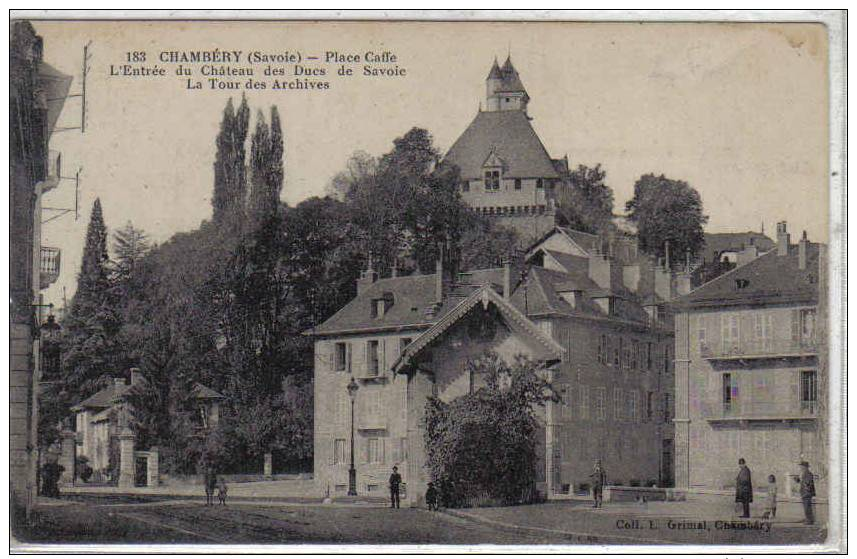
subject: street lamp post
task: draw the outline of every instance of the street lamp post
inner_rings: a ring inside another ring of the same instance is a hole
[[[351,401],[351,435],[350,456],[349,481],[348,496],[357,496],[356,485],[356,473],[354,455],[354,407],[356,395],[359,388],[359,386],[352,377],[346,388]]]

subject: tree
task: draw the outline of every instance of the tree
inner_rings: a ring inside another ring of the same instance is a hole
[[[638,231],[638,241],[640,249],[649,254],[661,258],[665,256],[667,242],[669,245],[669,258],[671,266],[683,262],[687,253],[694,258],[704,245],[703,227],[709,218],[704,214],[700,194],[685,181],[669,179],[662,175],[647,174],[642,176],[635,184],[633,198],[625,204],[629,219],[636,224]]]
[[[271,123],[270,128],[266,125],[263,114],[260,110],[257,117],[256,129],[251,140],[251,155],[250,159],[251,177],[251,189],[249,201],[248,215],[251,222],[257,226],[278,211],[283,180],[283,139],[280,121],[277,109],[274,105],[271,109]]]
[[[499,224],[495,221],[483,216],[472,215],[472,218],[462,237],[461,244],[461,270],[471,270],[498,267],[502,265],[505,259],[517,259],[520,242],[517,231]]]
[[[604,183],[606,172],[599,164],[594,167],[589,167],[582,165],[570,172],[565,182],[565,187],[561,189],[558,201],[558,212],[565,225],[573,229],[591,233],[598,233],[610,227],[612,223],[613,207],[614,202],[612,189]]]
[[[104,223],[100,200],[96,198],[88,225],[81,269],[78,275],[77,290],[72,301],[70,311],[63,323],[63,366],[66,387],[72,396],[89,395],[113,374],[120,349],[117,345],[117,336],[121,323],[113,299],[109,271],[109,262],[107,248],[107,230]]]
[[[457,497],[448,506],[460,506],[476,498],[485,498],[503,504],[514,504],[534,500],[534,493],[538,423],[535,416],[535,408],[549,400],[559,401],[551,385],[538,374],[536,363],[520,355],[509,365],[495,354],[489,352],[467,363],[468,374],[485,381],[485,385],[473,392],[446,403],[433,396],[427,400],[424,433],[428,467],[432,480],[441,487],[441,493]]]
[[[246,198],[245,144],[249,121],[249,108],[246,97],[242,96],[242,101],[237,111],[234,110],[231,97],[225,107],[216,143],[217,149],[214,166],[214,190],[212,200],[214,221],[219,224],[228,223],[234,225],[243,217]]]

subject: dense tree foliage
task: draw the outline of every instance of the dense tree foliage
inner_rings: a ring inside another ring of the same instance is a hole
[[[669,243],[670,263],[674,265],[684,261],[688,252],[693,259],[704,246],[704,237],[703,228],[708,218],[703,213],[702,203],[699,193],[685,181],[669,179],[662,175],[647,174],[642,176],[635,184],[633,198],[626,203],[629,219],[636,224],[638,231],[638,242],[640,249],[647,253],[661,258],[665,256],[667,243]]]
[[[599,164],[594,167],[580,165],[568,175],[558,197],[558,213],[562,224],[574,229],[591,233],[597,233],[608,230],[612,223],[614,199],[612,189],[605,184],[606,173]]]
[[[450,506],[462,506],[480,498],[502,504],[514,504],[532,501],[535,497],[533,483],[537,459],[536,453],[538,424],[535,415],[535,407],[559,398],[548,382],[538,374],[537,364],[521,356],[509,365],[495,354],[488,353],[468,363],[468,372],[485,384],[473,392],[459,397],[448,403],[432,396],[426,404],[425,427],[425,443],[428,467],[432,480],[440,487]]]

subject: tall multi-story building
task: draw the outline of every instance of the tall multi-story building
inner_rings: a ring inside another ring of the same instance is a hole
[[[10,36],[10,341],[10,479],[12,500],[18,506],[29,508],[36,493],[37,443],[37,394],[41,363],[39,332],[41,302],[39,292],[57,279],[59,264],[59,250],[41,246],[42,196],[57,185],[60,179],[60,155],[48,149],[48,142],[63,106],[72,78],[57,71],[42,60],[42,41],[29,22],[18,21],[12,25]]]
[[[818,494],[825,493],[827,460],[825,438],[826,368],[822,365],[827,341],[818,335],[819,326],[827,320],[821,304],[826,299],[824,246],[808,241],[805,233],[796,245],[791,244],[785,221],[777,225],[777,239],[775,248],[696,289],[675,302],[676,380],[676,486],[693,490],[733,490],[738,459],[744,458],[761,481],[769,474],[776,475],[782,496],[794,494],[793,476],[799,473],[798,461],[807,460],[819,477]]]
[[[568,158],[551,158],[533,127],[527,109],[530,99],[517,71],[509,58],[501,68],[495,61],[486,80],[486,104],[451,147],[443,160],[459,167],[461,175],[461,198],[479,213],[493,217],[518,231],[527,244],[551,229],[556,224],[555,203],[564,178],[568,176]]]
[[[440,267],[436,274],[378,279],[370,269],[359,280],[357,297],[315,330],[315,476],[324,491],[342,495],[348,490],[352,432],[358,493],[383,495],[392,466],[397,465],[404,478],[410,503],[420,502],[428,479],[421,421],[429,394],[448,400],[478,388],[478,379],[469,378],[466,363],[490,349],[511,360],[518,352],[536,359],[563,400],[540,409],[540,462],[534,482],[550,498],[563,498],[588,489],[594,460],[601,459],[613,484],[672,484],[673,330],[665,305],[681,284],[669,270],[628,253],[623,260],[609,244],[602,251],[596,237],[559,228],[532,247],[524,269],[504,268],[463,272],[449,278]],[[357,387],[353,418],[348,386],[353,378]]]

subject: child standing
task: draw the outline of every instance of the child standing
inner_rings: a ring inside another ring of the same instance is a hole
[[[438,500],[437,490],[434,488],[433,482],[429,482],[425,497],[426,503],[429,510],[437,510],[438,508],[437,502]]]
[[[765,518],[776,518],[777,500],[777,487],[775,475],[771,474],[768,477],[766,508],[764,515]]]
[[[219,503],[225,506],[226,502],[228,488],[224,478],[222,476],[219,481],[218,490],[218,495]]]

